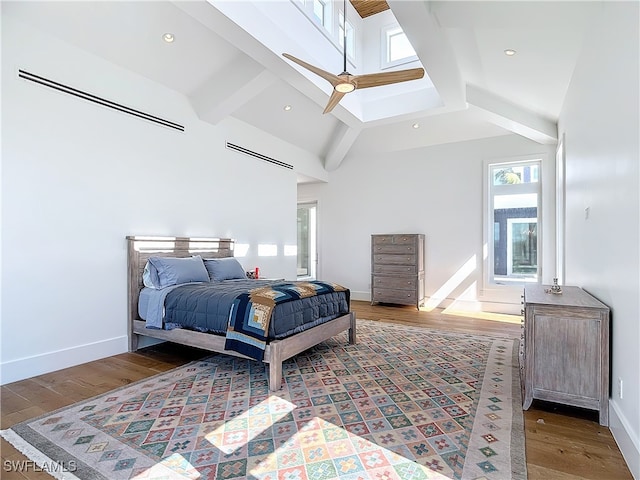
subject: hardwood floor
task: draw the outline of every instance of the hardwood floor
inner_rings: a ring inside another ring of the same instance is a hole
[[[12,425],[170,369],[206,355],[203,351],[186,347],[163,344],[136,352],[123,354],[10,384],[0,387],[0,426],[4,430]],[[533,480],[575,480],[579,479],[610,480],[633,479],[608,428],[599,426],[597,412],[537,402],[524,414],[528,479]],[[519,320],[515,317],[481,314],[476,317],[452,315],[445,311],[418,311],[413,307],[384,306],[355,301],[351,304],[358,318],[453,331],[493,335],[507,335],[518,339],[521,331]],[[2,460],[1,479],[52,479],[49,475],[30,468],[24,472],[12,471],[7,467],[25,459],[14,447],[2,440],[0,454]]]

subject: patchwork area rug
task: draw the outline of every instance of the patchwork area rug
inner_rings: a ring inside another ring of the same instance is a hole
[[[516,343],[513,339],[452,333],[358,320],[358,345],[349,345],[344,333],[285,362],[282,390],[269,393],[265,365],[220,354],[207,358],[23,423],[1,432],[3,437],[59,478],[102,479],[262,479],[266,480],[345,479],[491,479],[525,479],[524,437]]]

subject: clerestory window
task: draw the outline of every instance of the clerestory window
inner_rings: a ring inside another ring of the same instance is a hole
[[[313,0],[313,12],[315,17],[319,24],[323,26],[327,31],[331,32],[331,2],[328,0]]]
[[[382,29],[382,51],[381,68],[387,68],[418,60],[416,53],[403,30],[399,25],[395,25],[386,27]]]

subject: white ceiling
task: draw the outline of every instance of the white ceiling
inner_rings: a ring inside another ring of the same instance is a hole
[[[2,11],[112,62],[187,95],[201,119],[216,124],[228,114],[318,155],[329,169],[336,168],[347,155],[396,150],[516,133],[542,143],[555,143],[557,118],[585,36],[600,10],[600,2],[444,1],[388,0],[390,8],[411,41],[429,77],[423,84],[410,86],[396,96],[393,87],[378,87],[374,95],[355,92],[346,96],[330,115],[321,114],[331,90],[328,83],[288,62],[280,55],[284,50],[332,72],[337,68],[320,64],[318,52],[322,42],[316,33],[301,36],[290,24],[285,25],[277,18],[290,1],[204,1],[14,2],[2,1]],[[174,32],[177,41],[169,45],[160,40],[163,32]],[[511,58],[503,53],[507,47],[518,52]],[[285,103],[293,107],[288,113],[283,110]],[[428,90],[432,81],[438,94]],[[375,21],[375,15],[361,22]]]

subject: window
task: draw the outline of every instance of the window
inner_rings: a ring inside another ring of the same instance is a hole
[[[356,55],[356,42],[358,22],[353,23],[348,20],[351,16],[348,9],[346,25],[344,21],[344,13],[340,6],[334,6],[333,0],[289,0],[314,26],[324,36],[334,45],[341,55],[344,49],[344,34],[343,25],[346,26],[347,48],[347,56],[353,65],[355,61]],[[357,16],[357,13],[349,3],[349,7]]]
[[[316,19],[324,28],[330,31],[331,19],[331,2],[328,0],[313,0],[313,12]]]
[[[386,68],[418,60],[414,49],[400,26],[394,25],[382,29],[382,51],[383,55],[382,62],[382,68]]]
[[[346,48],[348,57],[353,59],[355,56],[355,51],[354,30],[352,24],[347,20],[345,24],[344,16],[344,12],[340,11],[339,18],[339,41],[340,47],[344,48],[345,27],[343,29],[343,24],[346,28],[346,38],[347,48]]]
[[[297,278],[315,278],[317,265],[317,243],[316,224],[317,203],[300,203],[297,208]]]
[[[488,168],[488,199],[487,232],[491,235],[487,240],[487,245],[493,246],[487,250],[489,260],[489,283],[498,284],[509,284],[525,282],[537,282],[540,277],[539,249],[541,244],[539,235],[541,186],[540,177],[540,160],[528,160],[528,161],[504,163],[489,163]]]

